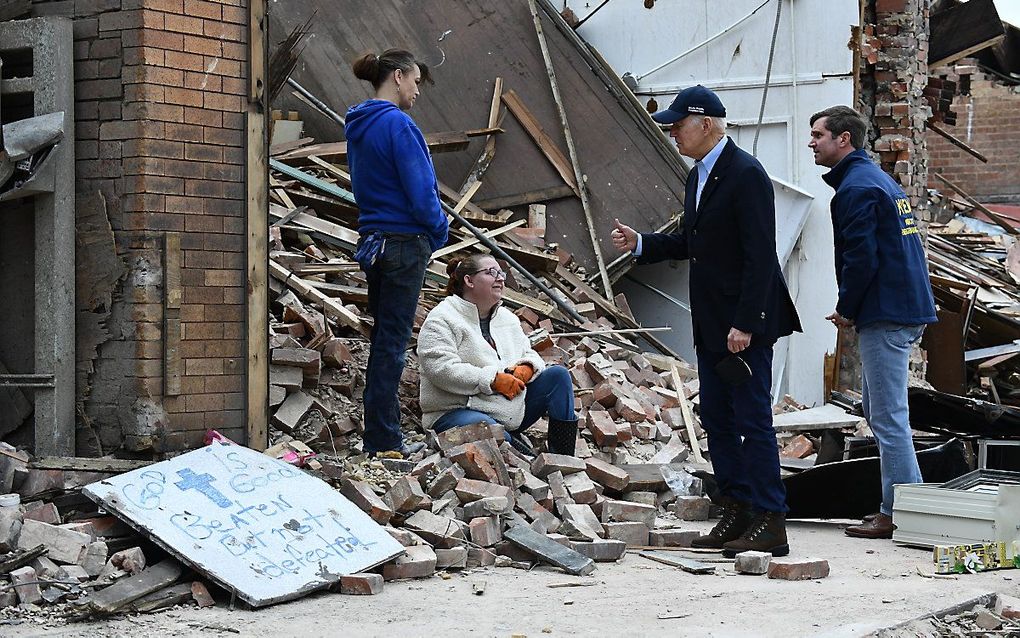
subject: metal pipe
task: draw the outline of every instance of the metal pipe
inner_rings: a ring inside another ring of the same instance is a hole
[[[327,105],[289,76],[286,82],[291,86],[329,117],[342,126],[344,126],[345,122],[344,118],[334,111]]]

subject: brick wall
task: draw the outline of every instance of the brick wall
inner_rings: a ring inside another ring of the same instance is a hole
[[[880,161],[882,168],[896,179],[909,197],[918,217],[923,220],[926,216],[926,191],[928,168],[924,123],[931,115],[931,110],[923,95],[927,80],[928,22],[929,0],[869,0],[865,5],[861,54],[859,109],[871,120],[871,149]]]
[[[959,87],[969,87],[968,94],[955,96],[952,109],[957,115],[955,126],[945,126],[946,130],[988,158],[988,163],[983,163],[935,133],[927,133],[931,170],[942,172],[949,179],[980,201],[1020,204],[1020,164],[1017,160],[1020,147],[1020,87],[1004,85],[964,60],[953,68],[933,69],[932,74],[962,80],[957,82]],[[943,183],[931,179],[928,186],[942,191],[946,189]]]
[[[124,449],[138,452],[183,449],[198,446],[206,428],[215,428],[242,442],[245,429],[245,137],[243,109],[247,90],[248,58],[247,29],[249,0],[82,0],[51,2],[35,0],[33,14],[73,15],[75,21],[76,189],[90,202],[100,192],[126,273],[119,282],[110,307],[98,309],[104,329],[92,354],[79,346],[79,415],[78,446],[80,455]],[[180,394],[165,397],[163,371],[168,350],[164,325],[166,311],[180,318]],[[164,311],[170,283],[163,276],[168,232],[180,234],[180,307]],[[78,286],[89,285],[89,274],[79,272]]]

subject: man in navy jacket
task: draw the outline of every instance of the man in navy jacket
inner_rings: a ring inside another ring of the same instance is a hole
[[[908,364],[911,347],[921,336],[925,325],[937,321],[925,256],[909,200],[893,179],[874,164],[863,149],[867,125],[858,113],[847,106],[835,106],[812,115],[810,148],[814,151],[815,163],[832,169],[822,177],[836,191],[830,205],[834,235],[838,299],[835,312],[826,317],[837,326],[857,327],[863,374],[863,403],[865,415],[879,445],[883,491],[880,511],[844,531],[850,536],[870,538],[890,538],[895,527],[892,521],[893,485],[922,481],[912,442],[907,399]]]
[[[617,221],[611,235],[617,249],[633,251],[641,264],[667,260],[689,260],[691,309],[700,383],[700,417],[708,436],[709,449],[724,511],[715,529],[691,543],[696,547],[723,548],[725,556],[748,550],[766,551],[781,557],[789,552],[785,526],[785,489],[780,479],[777,443],[772,423],[771,389],[773,345],[777,339],[801,328],[776,255],[774,193],[769,177],[759,162],[725,136],[725,108],[715,93],[700,85],[683,90],[669,108],[652,116],[658,122],[671,125],[670,134],[681,153],[697,161],[686,182],[683,226],[676,233],[639,233]],[[750,370],[751,376],[734,384],[726,381],[725,366],[733,363]]]

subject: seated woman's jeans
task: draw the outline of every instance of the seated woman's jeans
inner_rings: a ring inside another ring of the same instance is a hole
[[[519,428],[506,427],[510,430],[520,432],[531,426],[542,416],[547,416],[551,419],[562,421],[575,421],[573,387],[569,372],[563,366],[550,366],[532,380],[527,386],[525,397],[525,413]],[[455,427],[460,427],[481,422],[496,424],[495,420],[488,414],[467,408],[459,408],[446,413],[432,426],[436,434]]]

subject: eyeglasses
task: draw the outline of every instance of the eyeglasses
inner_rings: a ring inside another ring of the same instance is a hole
[[[495,267],[490,267],[488,268],[482,269],[474,271],[472,274],[486,273],[491,276],[495,279],[506,279],[507,274],[506,272]]]

